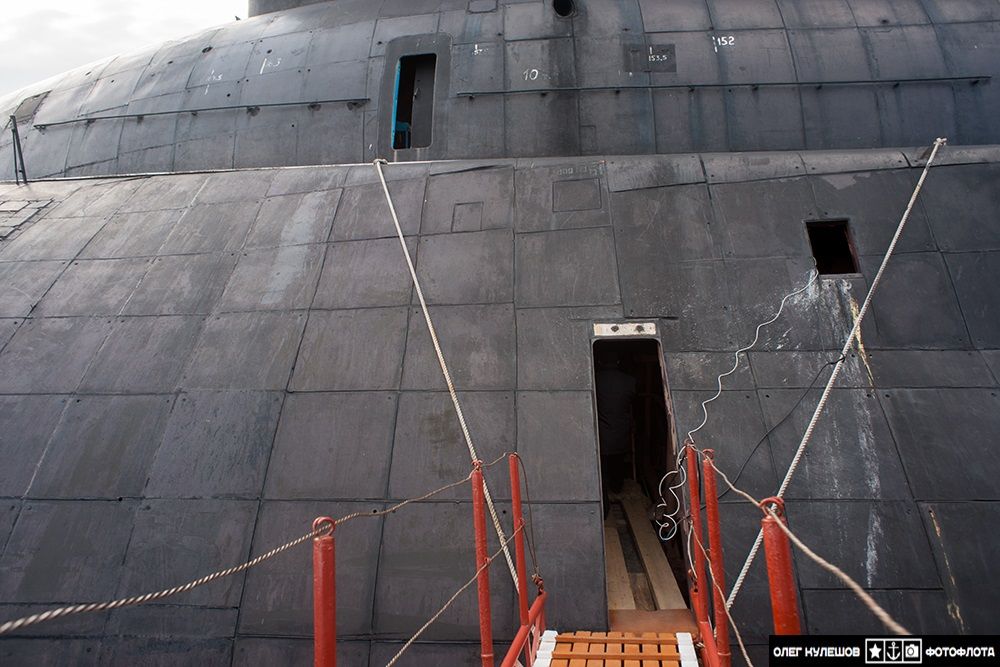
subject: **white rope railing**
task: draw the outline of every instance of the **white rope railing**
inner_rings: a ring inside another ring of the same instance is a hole
[[[882,607],[853,579],[842,570],[817,554],[811,549],[797,536],[790,529],[774,510],[773,506],[761,508],[776,520],[775,523],[802,552],[821,567],[840,579],[889,630],[898,635],[911,635],[909,631],[897,621]],[[712,459],[705,457],[707,461],[733,491],[751,503],[760,508],[762,503],[745,491],[735,486],[725,473],[717,467]],[[729,614],[728,604],[725,612]]]
[[[812,436],[848,354],[853,346],[855,338],[859,335],[861,325],[914,206],[933,162],[939,150],[946,142],[946,138],[937,138],[934,143],[926,164],[875,276],[841,351],[841,357],[835,365],[808,425],[776,495],[783,498]],[[762,543],[764,531],[760,530],[737,578],[727,601],[727,606],[731,606],[742,586]]]
[[[416,631],[387,664],[386,667],[393,667],[407,650],[412,646],[428,627],[438,620],[445,612],[460,596],[464,592],[476,582],[480,574],[490,566],[493,562],[508,546],[515,536],[523,530],[523,525],[514,530],[510,536],[506,538],[498,550],[486,558],[486,560],[464,584],[445,602],[441,608]]]
[[[344,523],[358,518],[383,516],[393,513],[409,504],[428,499],[445,491],[466,483],[473,477],[471,472],[466,477],[436,489],[419,497],[407,499],[381,510],[373,510],[369,512],[355,512],[326,523],[299,537],[241,564],[206,575],[190,582],[159,591],[133,596],[112,601],[73,605],[49,610],[0,624],[0,636],[25,627],[67,616],[83,613],[104,611],[142,604],[183,593],[221,578],[242,572],[307,541],[312,538],[327,534],[331,529]],[[495,464],[505,457],[501,457],[483,466],[484,469]]]
[[[453,381],[437,336],[409,250],[406,244],[396,210],[382,170],[382,165],[389,163],[383,159],[376,159],[373,163],[381,183],[388,206],[410,275],[413,282],[434,349],[471,458],[474,463],[479,459],[456,392]],[[516,588],[518,582],[517,573],[507,545],[505,534],[499,520],[491,494],[484,479],[484,495],[494,528],[500,540],[511,577]]]

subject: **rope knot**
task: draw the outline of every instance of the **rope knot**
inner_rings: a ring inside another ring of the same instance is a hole
[[[784,501],[780,498],[775,496],[763,499],[758,504],[758,506],[767,518],[773,515],[783,519],[785,515]]]

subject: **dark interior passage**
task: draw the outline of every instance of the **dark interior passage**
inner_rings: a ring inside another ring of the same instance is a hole
[[[847,220],[833,220],[831,221],[811,221],[806,223],[810,243],[816,263],[817,269],[821,275],[856,273],[858,269]]]
[[[659,481],[674,464],[675,454],[659,343],[652,339],[599,340],[593,345],[598,436],[601,458],[602,493],[605,512],[605,539],[610,608],[656,610],[685,608],[687,604],[684,562],[679,538],[664,543],[659,540],[656,524],[652,520]]]
[[[400,58],[397,76],[393,133],[393,149],[421,148],[429,146],[432,138],[432,127],[436,62],[437,58],[435,54],[423,54]]]
[[[668,416],[659,344],[651,339],[598,340],[594,345],[595,383],[597,390],[598,433],[602,458],[602,473],[607,472],[615,492],[622,487],[614,483],[619,471],[609,467],[620,467],[623,479],[633,479],[648,492],[654,490],[672,458],[668,453],[673,451],[672,435]]]

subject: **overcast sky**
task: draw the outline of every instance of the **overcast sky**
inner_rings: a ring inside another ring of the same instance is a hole
[[[4,56],[0,63],[0,95],[94,61],[190,34],[209,27],[234,21],[236,16],[246,19],[248,0],[20,0],[3,0],[0,9],[0,52]]]

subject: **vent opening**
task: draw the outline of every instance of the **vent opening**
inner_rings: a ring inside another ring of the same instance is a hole
[[[431,144],[432,134],[435,75],[437,57],[434,53],[401,57],[398,65],[394,101],[392,146],[396,150],[427,147]]]
[[[572,15],[575,9],[573,0],[553,0],[553,8],[556,14],[561,17],[568,17]]]
[[[835,221],[808,221],[806,225],[810,243],[819,275],[830,275],[856,273],[858,269],[847,220],[837,220]]]

